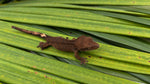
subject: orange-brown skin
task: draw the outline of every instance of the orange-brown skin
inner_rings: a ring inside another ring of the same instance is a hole
[[[99,44],[96,43],[96,41],[95,43],[91,37],[81,36],[76,39],[68,40],[68,38],[64,39],[66,38],[58,37],[52,37],[42,33],[25,30],[14,26],[11,27],[13,28],[23,32],[34,35],[39,36],[43,38],[45,38],[46,42],[40,42],[38,46],[36,47],[40,47],[42,50],[50,46],[52,46],[59,50],[64,51],[70,52],[74,52],[76,58],[81,61],[81,64],[85,64],[87,62],[85,58],[79,56],[78,53],[79,51],[83,51],[92,50],[99,48]]]

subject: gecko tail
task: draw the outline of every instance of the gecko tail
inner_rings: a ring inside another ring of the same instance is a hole
[[[12,28],[23,32],[26,33],[31,34],[37,36],[39,36],[43,38],[47,37],[47,35],[42,33],[31,31],[23,29],[13,26],[12,27]]]

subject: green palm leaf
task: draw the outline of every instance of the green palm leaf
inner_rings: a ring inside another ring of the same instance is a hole
[[[132,6],[135,5],[148,5],[150,4],[147,0],[141,1],[137,0],[131,1],[132,0],[123,1],[107,0],[109,1],[95,0],[94,1],[88,0],[75,0],[77,1],[69,0],[62,0],[58,1],[54,0],[44,0],[46,1],[38,0],[35,1],[31,0],[25,0],[27,1],[14,2],[4,5],[0,7],[0,51],[0,82],[4,83],[27,84],[27,83],[32,84],[50,84],[48,83],[57,84],[71,84],[75,83],[104,84],[129,84],[146,83],[150,83],[149,79],[150,69],[150,56],[149,52],[150,44],[147,40],[150,38],[149,19],[148,12],[145,11],[144,6]],[[38,37],[26,34],[15,30],[10,27],[15,26],[25,29],[38,32],[45,33],[51,36],[60,36],[65,38],[69,36],[69,39],[76,38],[82,35],[91,36],[96,42],[100,44],[100,48],[92,51],[81,52],[80,55],[88,59],[88,63],[85,65],[81,65],[78,60],[75,59],[73,53],[60,51],[52,47],[50,47],[44,50],[43,51],[36,47],[40,41],[45,41]],[[125,5],[123,6],[115,6],[117,5]],[[102,4],[104,6],[99,6]],[[143,8],[144,10],[140,10]]]

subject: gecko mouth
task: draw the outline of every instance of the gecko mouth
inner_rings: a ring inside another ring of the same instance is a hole
[[[99,44],[94,45],[96,46],[91,47],[91,50],[99,48]]]
[[[99,44],[98,46],[91,47],[94,49],[95,49],[99,48]]]
[[[100,47],[98,46],[100,45],[97,45],[92,47],[86,48],[81,49],[81,51],[83,51],[94,50]]]
[[[99,48],[99,44],[98,46],[94,46],[88,49],[89,50],[91,50]]]

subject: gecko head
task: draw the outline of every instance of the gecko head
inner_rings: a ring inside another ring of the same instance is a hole
[[[99,44],[93,41],[93,39],[91,37],[81,36],[77,39],[76,40],[75,45],[76,45],[78,50],[82,51],[93,50],[99,48]]]

